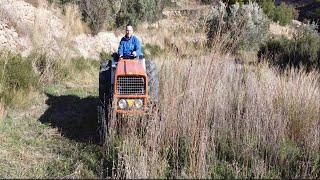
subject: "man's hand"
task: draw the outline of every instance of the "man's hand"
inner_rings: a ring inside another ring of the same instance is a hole
[[[136,55],[136,51],[133,51],[132,54],[135,58],[137,54]]]

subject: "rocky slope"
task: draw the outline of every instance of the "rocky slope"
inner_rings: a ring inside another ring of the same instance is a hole
[[[67,57],[82,56],[86,58],[91,58],[98,59],[100,51],[111,52],[116,50],[120,37],[111,32],[102,32],[95,36],[83,33],[76,35],[70,35],[68,32],[67,26],[63,20],[63,15],[58,10],[54,11],[54,9],[44,2],[40,3],[38,7],[36,7],[22,0],[0,0],[0,49],[5,49],[11,51],[20,53],[25,56],[29,54],[34,50],[40,50],[53,56],[60,55],[64,53]]]

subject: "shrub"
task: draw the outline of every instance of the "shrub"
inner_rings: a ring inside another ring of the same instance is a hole
[[[162,14],[162,10],[164,7],[165,3],[164,1],[148,0],[123,0],[121,6],[120,11],[117,13],[116,18],[116,23],[117,27],[120,27],[129,23],[130,23],[135,26],[136,26],[140,23],[145,21],[149,22],[153,22],[158,19],[161,18]]]
[[[107,20],[108,16],[112,17],[111,16],[111,8],[110,4],[108,0],[98,0],[92,1],[80,0],[78,3],[84,19],[89,25],[90,29],[91,29],[93,34],[96,34],[102,29],[103,25]]]
[[[74,0],[48,0],[49,3],[55,3],[60,5],[64,5],[68,3],[72,3],[76,1]]]
[[[135,26],[142,22],[154,22],[162,17],[162,11],[165,6],[173,7],[177,5],[169,0],[162,1],[152,0],[124,0],[120,1],[114,0],[97,0],[93,1],[81,0],[47,0],[51,3],[55,3],[62,6],[68,3],[73,3],[78,4],[82,13],[83,20],[88,23],[91,30],[93,34],[96,34],[102,29],[106,26],[106,28],[114,28],[114,26],[119,27],[123,26],[129,23]]]
[[[177,2],[174,2],[170,0],[164,0],[164,2],[163,6],[167,8],[174,8],[178,7]]]
[[[293,19],[294,12],[294,8],[293,8],[289,6],[284,3],[281,3],[279,7],[278,5],[274,10],[273,21],[278,22],[279,22],[279,24],[284,26],[285,25],[290,24],[292,19]]]
[[[207,34],[207,38],[209,47],[218,47],[222,51],[231,51],[233,52],[239,50],[256,50],[260,47],[258,46],[267,39],[268,24],[268,20],[259,7],[256,3],[241,6],[237,4],[230,6],[230,13],[227,12],[227,8],[224,3],[220,3],[220,6],[214,9],[212,14],[212,18],[208,21],[207,25],[208,29]]]
[[[313,26],[309,26],[304,28],[299,31],[294,39],[288,39],[284,37],[277,39],[273,39],[269,40],[266,44],[262,45],[259,51],[258,55],[260,59],[264,58],[268,60],[272,64],[278,66],[282,69],[288,66],[298,67],[302,65],[309,70],[313,68],[320,67],[319,59],[320,47],[320,37]]]
[[[207,4],[211,4],[215,1],[213,0],[201,0],[201,3],[204,4],[209,5]]]
[[[1,76],[0,83],[0,88],[1,86],[0,92],[1,100],[7,105],[12,105],[13,100],[17,94],[24,95],[28,94],[31,88],[38,86],[38,82],[39,78],[33,70],[32,63],[30,58],[24,58],[19,55],[15,55],[9,54],[7,57],[3,56],[0,60],[0,68],[1,66],[0,72]]]
[[[272,19],[275,9],[276,8],[274,4],[274,1],[268,0],[261,0],[257,1],[260,6],[263,10],[264,13],[271,19]]]
[[[280,25],[284,25],[283,26],[291,23],[291,21],[294,17],[295,12],[294,8],[290,6],[285,4],[286,3],[282,3],[278,6],[275,6],[274,1],[272,0],[259,0],[257,1],[261,8],[262,8],[264,13],[271,19],[276,22],[279,22]]]

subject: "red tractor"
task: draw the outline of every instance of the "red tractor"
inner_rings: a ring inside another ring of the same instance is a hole
[[[119,58],[116,52],[114,53],[111,60],[103,60],[100,65],[99,82],[99,98],[98,113],[99,135],[99,142],[102,146],[106,143],[108,132],[108,118],[111,113],[121,114],[125,116],[132,115],[140,115],[146,113],[150,107],[150,105],[156,105],[158,98],[158,83],[155,61],[145,60],[143,56],[137,58],[132,56]]]

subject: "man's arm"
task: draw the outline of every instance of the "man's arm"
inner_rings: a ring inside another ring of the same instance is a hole
[[[119,44],[118,51],[119,58],[120,57],[124,56],[123,55],[123,42],[122,38]]]

